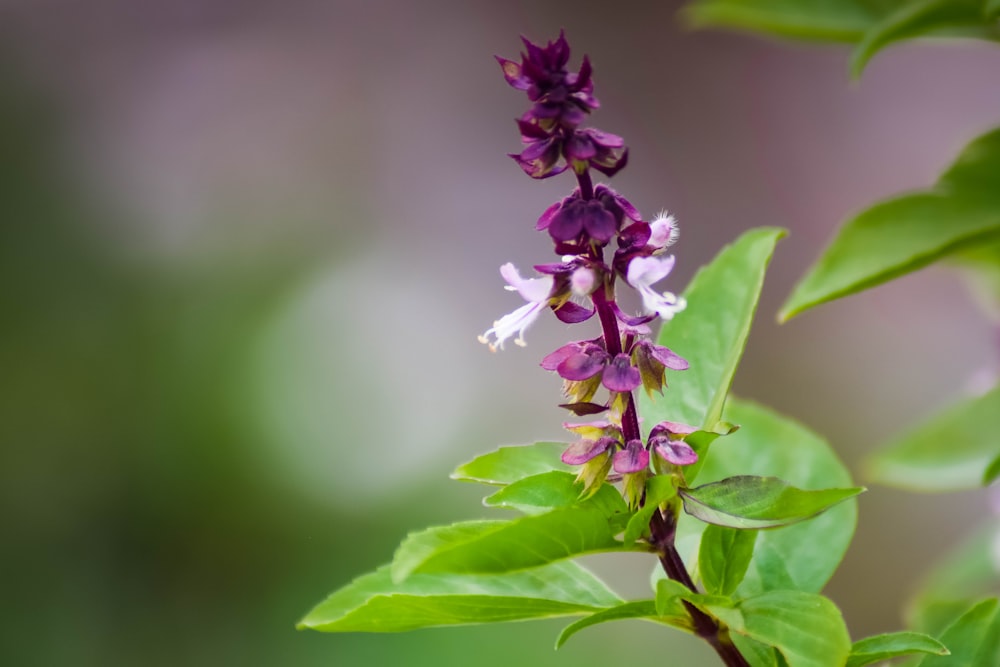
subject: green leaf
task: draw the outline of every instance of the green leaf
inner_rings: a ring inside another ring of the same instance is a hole
[[[632,545],[639,539],[649,535],[649,524],[653,514],[661,504],[676,496],[677,491],[674,480],[671,476],[663,475],[656,475],[648,479],[646,485],[646,498],[644,506],[637,511],[630,519],[626,527],[623,539],[624,545]]]
[[[554,508],[580,506],[596,509],[606,517],[628,514],[628,508],[620,492],[613,486],[609,484],[602,485],[591,497],[581,501],[582,484],[575,482],[575,475],[561,471],[551,471],[521,479],[510,484],[484,499],[484,504],[493,507],[516,509],[529,514],[538,514]]]
[[[982,483],[984,486],[988,486],[1000,476],[1000,455],[998,455],[987,467],[984,473]]]
[[[811,307],[867,289],[923,267],[945,256],[984,243],[995,242],[1000,232],[1000,128],[980,137],[967,146],[957,160],[933,188],[885,201],[863,212],[845,224],[819,259],[795,288],[780,312],[780,319],[785,320]]]
[[[801,425],[753,403],[732,399],[727,406],[725,419],[742,425],[740,430],[714,444],[702,474],[703,481],[711,482],[738,474],[774,475],[804,489],[851,486],[850,474],[828,445],[819,437]],[[754,551],[754,557],[746,576],[737,590],[739,595],[746,597],[768,590],[792,588],[812,592],[820,591],[832,575],[850,543],[856,523],[857,503],[852,498],[809,521],[760,533]],[[681,513],[678,529],[678,547],[690,567],[699,560],[696,551],[706,524]]]
[[[732,634],[731,639],[741,654],[747,661],[751,667],[779,667],[778,655],[773,647],[767,645],[740,634]],[[784,664],[783,660],[780,664]]]
[[[656,582],[656,610],[658,614],[667,616],[678,615],[687,616],[683,601],[698,595],[694,593],[683,584],[675,580],[663,578]],[[727,601],[719,600],[720,604]]]
[[[740,475],[690,489],[680,489],[679,493],[684,501],[684,508],[687,513],[703,521],[720,526],[743,529],[771,528],[789,525],[812,517],[847,499],[862,493],[864,489],[859,487],[826,489],[813,491],[799,489],[778,478]]]
[[[876,53],[894,42],[929,34],[951,31],[982,30],[982,38],[989,38],[988,26],[982,10],[982,0],[920,0],[902,6],[867,31],[852,55],[850,69],[853,77],[859,77],[865,66]]]
[[[983,313],[996,325],[1000,325],[1000,243],[981,243],[967,250],[955,253],[946,258],[947,264],[958,270]]]
[[[732,595],[745,576],[751,560],[758,532],[750,530],[740,530],[713,525],[709,525],[704,532],[699,550],[699,571],[702,583],[706,591],[711,594]]]
[[[583,507],[570,507],[508,521],[471,521],[431,528],[409,535],[397,549],[392,565],[393,580],[401,582],[414,573],[448,572],[465,574],[515,571],[586,553],[629,550],[614,538],[614,530],[600,510]]]
[[[688,370],[669,374],[669,387],[662,396],[651,399],[644,394],[640,396],[640,412],[650,425],[666,420],[701,426],[711,432],[721,419],[725,401],[746,342],[757,305],[766,269],[778,240],[785,235],[784,229],[762,228],[747,232],[720,252],[712,262],[698,271],[685,292],[687,308],[662,326],[658,341],[691,362]],[[693,481],[700,463],[687,469],[688,481]],[[704,457],[705,451],[698,451],[699,457]]]
[[[554,470],[573,471],[572,467],[562,463],[561,456],[566,447],[566,443],[550,442],[540,442],[531,445],[519,446],[504,446],[494,451],[477,457],[470,461],[459,466],[451,475],[451,479],[479,482],[494,485],[505,485],[527,477]]]
[[[917,653],[948,655],[949,651],[945,646],[935,639],[925,634],[915,632],[906,631],[873,636],[855,642],[852,647],[850,656],[845,667],[859,667],[901,656]]]
[[[925,657],[919,664],[922,667],[981,667],[1000,664],[1000,600],[993,598],[978,603],[951,625],[941,637],[941,642],[950,650],[950,655],[943,657],[935,655]]]
[[[654,600],[643,600],[626,602],[617,606],[591,614],[565,627],[557,639],[556,648],[560,648],[568,639],[583,629],[599,624],[618,620],[635,619],[647,620],[671,626],[686,632],[694,632],[690,619],[685,614],[665,616],[658,614]]]
[[[1000,13],[1000,0],[985,0],[983,7],[984,16],[988,19],[996,19]]]
[[[736,603],[734,607],[709,605],[707,610],[722,621],[734,632],[776,648],[784,657],[790,667],[843,667],[850,652],[851,644],[847,629],[839,609],[828,599],[819,595],[797,591],[771,591]]]
[[[934,417],[930,421],[903,435],[873,455],[866,464],[869,479],[888,485],[919,491],[939,492],[978,488],[983,483],[984,472],[1000,453],[1000,386],[981,396],[967,400]]]
[[[563,562],[512,574],[498,575],[445,575],[425,574],[413,575],[401,584],[393,584],[389,566],[384,566],[372,573],[361,576],[320,603],[298,624],[299,629],[313,629],[328,632],[399,632],[433,626],[499,622],[585,613],[619,604],[621,600],[591,573],[575,563]]]
[[[714,26],[742,29],[804,39],[854,42],[858,40],[868,31],[900,4],[899,0],[753,0],[698,0],[685,7],[684,16],[695,27]]]
[[[985,594],[1000,594],[1000,574],[995,565],[994,546],[1000,538],[1000,523],[992,519],[955,549],[924,578],[918,594],[910,604],[907,613],[908,626],[937,636],[969,606],[969,601]]]

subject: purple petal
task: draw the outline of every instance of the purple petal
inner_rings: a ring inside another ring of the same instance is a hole
[[[570,86],[571,90],[575,92],[583,90],[591,83],[592,71],[592,66],[588,55],[584,55],[578,74],[567,77],[567,82]]]
[[[554,309],[554,313],[560,321],[569,324],[574,324],[586,321],[595,314],[596,309],[589,309],[571,301],[567,301],[562,306]]]
[[[676,422],[664,421],[659,423],[651,429],[650,435],[650,439],[661,437],[665,434],[672,436],[684,436],[689,435],[699,430],[699,427]]]
[[[620,136],[604,132],[595,128],[589,128],[584,131],[589,138],[595,143],[606,148],[620,148],[624,147],[624,139]]]
[[[586,203],[586,213],[583,219],[585,227],[589,236],[593,239],[606,244],[614,235],[616,231],[616,224],[615,217],[601,205],[599,201],[592,200]]]
[[[633,326],[619,320],[622,326],[620,327],[622,335],[637,337],[651,335],[651,330],[648,325],[644,324]]]
[[[553,219],[562,206],[563,202],[564,201],[560,200],[548,207],[539,218],[536,224],[536,230],[540,231],[546,229],[551,223]]]
[[[529,111],[527,115],[534,118],[543,119],[550,119],[557,118],[563,114],[564,110],[563,104],[553,101],[549,95],[546,98],[534,104]]]
[[[622,353],[615,356],[607,365],[602,376],[602,384],[611,391],[622,392],[630,392],[641,384],[641,376],[639,370],[633,367],[628,355]]]
[[[642,445],[641,441],[637,440],[633,440],[628,443],[625,449],[615,453],[613,463],[613,469],[620,474],[627,474],[639,472],[647,468],[649,464],[649,453]]]
[[[622,208],[625,215],[634,221],[637,222],[641,221],[641,214],[626,198],[614,192],[614,196],[617,202]]]
[[[569,127],[574,127],[580,124],[586,117],[586,112],[582,109],[575,105],[566,105],[561,108],[561,116],[560,120],[563,125]]]
[[[556,138],[549,137],[549,138],[529,143],[526,147],[520,154],[521,160],[528,161],[532,161],[548,157],[547,153],[551,151],[553,144],[557,142]]]
[[[557,241],[569,241],[578,237],[583,229],[584,224],[583,217],[583,204],[579,201],[574,201],[567,205],[563,206],[553,218],[549,226],[548,230],[553,239]]]
[[[531,84],[528,78],[524,76],[520,65],[513,61],[498,56],[494,56],[501,67],[505,78],[509,85],[518,90],[527,90]]]
[[[597,148],[588,136],[580,132],[574,132],[564,145],[564,154],[568,159],[587,160],[597,154]]]
[[[534,141],[546,139],[550,137],[550,133],[543,128],[527,119],[522,118],[516,120],[518,127],[523,139],[526,143],[529,141]]]
[[[685,442],[678,440],[668,440],[664,438],[657,441],[655,448],[658,454],[670,463],[677,465],[689,465],[695,463],[698,459],[696,452]]]
[[[565,66],[569,59],[570,55],[570,48],[564,34],[564,30],[561,30],[559,37],[554,44],[551,44],[548,50],[551,56],[554,68],[561,68]]]
[[[651,229],[648,223],[642,222],[636,222],[626,227],[619,233],[618,240],[619,252],[626,251],[635,248],[643,248],[647,243],[651,235]]]
[[[520,155],[516,154],[508,154],[511,158],[515,160],[525,173],[529,176],[536,179],[545,179],[560,174],[568,168],[568,165],[563,165],[556,167],[550,164],[545,164],[542,160],[528,161],[522,159]]]
[[[561,263],[551,263],[534,265],[533,268],[538,272],[543,274],[557,276],[561,274],[569,274],[573,269],[572,264],[559,262]]]
[[[597,350],[590,353],[577,353],[566,358],[556,368],[557,373],[564,379],[572,381],[582,381],[594,377],[603,369],[608,355],[604,351]]]
[[[628,160],[628,150],[626,147],[614,163],[605,164],[592,163],[592,167],[606,176],[610,178],[627,166]]]
[[[572,355],[580,353],[584,349],[583,342],[572,342],[561,347],[547,355],[543,358],[540,364],[544,370],[555,371],[559,364]]]
[[[586,416],[600,413],[608,409],[608,405],[602,405],[590,402],[576,402],[578,403],[562,404],[558,405],[572,412],[578,416]]]
[[[521,39],[527,51],[527,58],[535,63],[542,63],[545,59],[543,49],[532,42],[522,35]]]
[[[616,442],[613,438],[607,437],[603,437],[595,441],[591,440],[581,440],[570,445],[561,456],[561,460],[568,465],[581,465],[607,451],[609,447],[615,446]]]
[[[588,245],[582,245],[572,242],[556,241],[554,248],[556,254],[563,255],[570,255],[574,256],[583,254],[589,251]]]
[[[650,356],[662,364],[667,368],[674,370],[685,370],[689,368],[688,361],[676,354],[668,348],[654,344],[648,343],[650,350]]]
[[[634,317],[627,316],[621,311],[616,302],[612,302],[611,305],[616,317],[622,322],[631,327],[639,327],[651,321],[657,317],[656,313],[648,315],[642,315]]]

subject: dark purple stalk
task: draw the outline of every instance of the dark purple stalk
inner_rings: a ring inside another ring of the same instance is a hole
[[[652,545],[656,547],[661,565],[669,578],[678,581],[694,592],[697,590],[674,544],[675,530],[675,518],[671,516],[665,517],[658,511],[653,514],[650,524]],[[687,601],[682,602],[692,619],[696,634],[711,645],[727,667],[750,667],[732,641],[727,630],[720,627],[716,621]]]
[[[672,514],[664,515],[659,511],[655,511],[650,521],[651,544],[655,547],[662,567],[669,578],[681,583],[694,593],[698,591],[675,547],[676,517]],[[693,622],[696,634],[711,645],[727,667],[750,667],[732,641],[727,630],[723,628],[712,618],[685,600],[684,605]],[[592,298],[600,320],[606,349],[612,356],[622,352],[622,342],[617,318],[611,306],[612,294],[608,294],[606,289],[600,288],[593,293]],[[634,395],[630,392],[622,419],[622,433],[626,442],[641,438]],[[593,187],[588,170],[577,174],[581,195],[584,200],[593,198]],[[594,252],[603,254],[599,249]]]
[[[587,200],[594,198],[594,191],[592,182],[588,168],[582,174],[578,172],[576,174],[581,194],[582,199]]]

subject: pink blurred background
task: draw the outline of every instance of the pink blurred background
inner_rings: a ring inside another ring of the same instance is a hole
[[[385,560],[405,530],[479,514],[478,490],[446,481],[452,465],[499,444],[562,437],[557,380],[538,369],[538,358],[566,340],[567,327],[550,318],[528,332],[529,347],[491,355],[475,336],[519,302],[503,290],[497,267],[509,260],[523,268],[552,259],[549,240],[532,229],[538,213],[572,187],[566,178],[533,183],[503,154],[519,149],[514,119],[525,103],[501,78],[492,54],[517,55],[519,33],[543,41],[566,29],[577,63],[585,51],[595,64],[598,127],[627,138],[631,162],[613,184],[648,216],[667,208],[681,223],[675,291],[724,244],[752,226],[775,225],[790,229],[774,260],[736,390],[801,420],[828,438],[857,476],[870,449],[969,390],[998,367],[995,333],[953,274],[938,266],[777,326],[776,309],[843,219],[880,198],[929,184],[968,141],[1000,120],[999,51],[969,43],[899,46],[877,57],[858,84],[847,79],[846,47],[780,43],[737,34],[682,29],[675,2],[310,2],[6,0],[0,4],[0,46],[7,149],[6,285],[24,308],[9,308],[5,494],[13,529],[6,558],[23,577],[9,602],[11,664],[132,664],[152,640],[157,664],[268,664],[308,646],[293,664],[359,664],[376,642],[329,637],[293,634],[294,620],[327,591]],[[926,497],[874,487],[861,499],[858,538],[828,592],[842,607],[855,636],[900,628],[900,607],[921,574],[988,512],[983,494]],[[642,595],[648,571],[629,562],[598,564],[623,592]],[[252,649],[238,639],[258,626],[269,648]],[[547,639],[521,649],[551,664]],[[598,642],[632,630],[610,626],[593,631]],[[448,650],[436,642],[419,649],[428,660]],[[268,596],[252,594],[263,578]]]

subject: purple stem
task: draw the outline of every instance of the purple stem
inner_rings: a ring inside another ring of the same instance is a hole
[[[674,544],[676,529],[676,516],[672,514],[665,516],[659,511],[655,511],[650,521],[651,543],[656,548],[661,565],[668,577],[681,583],[694,593],[698,592]],[[696,634],[711,645],[727,667],[750,667],[732,641],[727,629],[721,628],[717,621],[686,601],[684,605],[694,624]],[[607,352],[612,355],[620,354],[623,350],[618,320],[611,306],[614,297],[613,284],[600,288],[593,293],[592,298],[600,320]],[[623,436],[626,442],[641,438],[634,395],[630,392],[622,419]],[[593,198],[593,186],[588,170],[577,174],[581,195],[584,200]],[[594,249],[595,259],[603,262],[603,251]]]

